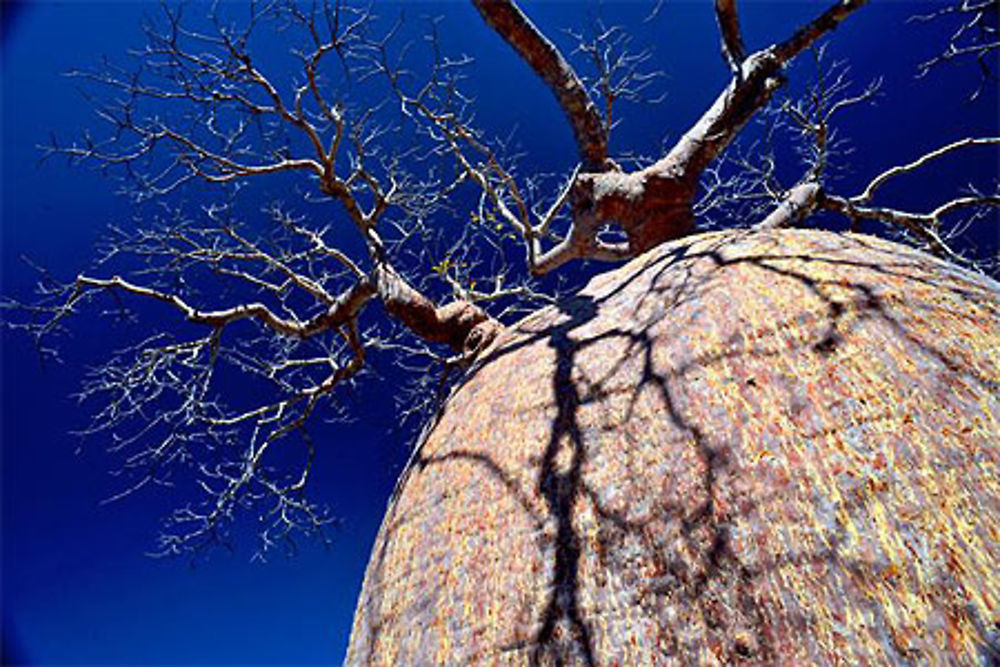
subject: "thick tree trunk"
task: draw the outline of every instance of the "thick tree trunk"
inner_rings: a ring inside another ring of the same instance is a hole
[[[586,665],[723,664],[976,664],[996,654],[994,622],[1000,612],[1000,478],[996,473],[1000,415],[1000,285],[913,250],[871,237],[784,229],[767,232],[729,231],[689,238],[596,278],[581,294],[510,327],[450,400],[405,471],[377,538],[356,614],[347,663],[353,665],[442,664]]]

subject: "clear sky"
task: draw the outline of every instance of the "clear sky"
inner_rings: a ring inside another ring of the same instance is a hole
[[[277,554],[264,563],[252,562],[253,541],[237,538],[235,551],[216,550],[193,559],[149,559],[161,516],[187,501],[159,488],[105,506],[99,503],[122,488],[100,438],[81,440],[70,433],[86,424],[89,407],[72,399],[86,368],[156,324],[155,318],[136,325],[116,325],[105,318],[81,317],[63,343],[63,365],[43,364],[25,336],[2,332],[2,608],[5,657],[33,664],[305,664],[341,661],[370,546],[394,482],[405,462],[412,432],[400,428],[391,396],[402,378],[386,354],[372,360],[377,372],[350,397],[355,423],[331,425],[315,420],[314,440],[321,443],[313,497],[328,504],[341,520],[330,549],[305,541],[294,558]],[[87,103],[61,71],[96,64],[103,54],[114,60],[141,42],[140,15],[157,11],[155,3],[70,1],[12,4],[4,17],[2,56],[2,292],[25,297],[36,277],[18,258],[24,254],[65,280],[87,266],[94,245],[109,223],[128,224],[134,212],[126,199],[114,196],[115,183],[96,172],[54,160],[40,164],[38,147],[53,135],[66,142],[96,123]],[[876,1],[839,29],[831,42],[834,57],[848,59],[858,85],[882,75],[883,93],[876,106],[845,112],[841,129],[857,151],[842,162],[851,169],[839,185],[847,195],[880,170],[952,140],[971,135],[996,135],[999,113],[995,86],[970,103],[979,75],[973,64],[944,68],[918,81],[916,65],[942,49],[950,24],[907,24],[907,17],[936,5]],[[575,160],[570,136],[551,97],[466,3],[409,3],[406,28],[417,38],[423,28],[422,15],[444,15],[440,30],[445,51],[478,59],[468,86],[478,101],[480,123],[499,136],[514,130],[526,154],[525,169],[568,172]],[[726,80],[709,2],[668,1],[654,20],[642,22],[654,3],[604,3],[604,19],[625,23],[663,71],[664,103],[643,109],[626,109],[611,151],[653,153],[664,137],[675,137],[706,107]],[[985,150],[945,162],[885,193],[892,203],[923,205],[943,200],[969,181],[989,190],[998,176],[996,152]],[[743,1],[746,41],[753,50],[782,35],[826,4],[819,2],[757,2]],[[581,4],[562,2],[524,5],[542,27],[561,40],[561,27],[581,27],[589,13]],[[996,215],[970,233],[979,246],[997,245]],[[400,4],[378,5],[384,15],[397,15]],[[809,72],[795,69],[792,87]]]

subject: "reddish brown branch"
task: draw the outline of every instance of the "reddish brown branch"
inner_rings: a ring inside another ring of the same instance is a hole
[[[512,0],[472,0],[484,19],[522,58],[552,91],[571,125],[585,170],[594,171],[603,170],[607,151],[607,135],[598,108],[589,97],[583,84],[573,69],[552,42],[546,38]]]
[[[742,37],[736,0],[715,0],[715,10],[722,40],[722,50],[724,58],[734,72],[739,72],[740,66],[746,57],[745,49]]]
[[[470,302],[459,300],[438,307],[414,287],[388,263],[379,263],[373,273],[379,295],[388,313],[417,336],[428,342],[448,344],[454,351],[469,354],[474,354],[485,348],[502,329],[502,325],[491,317],[480,307]]]

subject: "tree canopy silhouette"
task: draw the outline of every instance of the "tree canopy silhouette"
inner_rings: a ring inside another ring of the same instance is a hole
[[[52,340],[80,308],[105,302],[118,315],[159,301],[187,326],[155,330],[92,371],[80,394],[100,404],[88,433],[106,436],[133,479],[121,494],[182,476],[200,495],[168,518],[160,551],[173,554],[224,539],[237,511],[250,507],[259,518],[264,549],[300,531],[319,533],[331,517],[307,495],[314,447],[306,426],[318,411],[335,416],[346,410],[337,392],[364,376],[371,351],[389,351],[415,372],[404,410],[418,413],[437,403],[448,386],[516,315],[557,298],[547,274],[574,261],[617,262],[716,224],[772,228],[846,220],[856,228],[881,229],[953,262],[990,270],[990,258],[972,254],[959,233],[971,224],[996,224],[987,212],[1000,203],[996,189],[946,193],[930,212],[884,204],[883,187],[948,155],[1000,145],[996,136],[942,137],[937,148],[874,175],[859,192],[841,192],[832,176],[846,149],[834,126],[839,113],[876,98],[880,85],[854,86],[845,67],[827,58],[821,41],[864,8],[864,0],[825,2],[798,28],[757,45],[744,39],[736,0],[716,0],[714,7],[728,79],[709,107],[657,155],[614,155],[611,140],[624,105],[657,104],[668,88],[656,59],[621,27],[595,18],[589,30],[547,37],[513,0],[472,0],[482,18],[552,93],[576,142],[576,166],[563,174],[531,173],[513,140],[477,123],[476,102],[464,90],[477,65],[472,55],[452,55],[435,19],[426,19],[425,40],[408,42],[395,15],[380,16],[374,3],[274,1],[213,5],[206,16],[187,16],[201,8],[167,5],[143,27],[147,42],[122,65],[106,62],[94,69],[76,71],[102,127],[68,144],[54,140],[44,152],[107,170],[144,215],[137,224],[113,228],[93,267],[66,284],[42,272],[39,300],[4,304],[19,313],[10,323],[33,334],[44,356],[57,356]],[[965,0],[921,19],[959,18],[960,28],[922,72],[962,58],[976,61],[989,87],[996,72],[998,2]],[[241,202],[264,180],[295,194],[265,206],[266,227],[249,218]],[[815,61],[815,78],[801,98],[780,97],[793,61],[804,56]],[[235,379],[260,384],[259,402],[238,406],[227,400],[225,385]],[[801,174],[791,185],[778,178],[782,140],[799,152]],[[191,210],[185,193],[213,191],[213,204]],[[750,122],[759,120],[758,141],[735,145]],[[669,6],[652,6],[649,21],[669,20]]]

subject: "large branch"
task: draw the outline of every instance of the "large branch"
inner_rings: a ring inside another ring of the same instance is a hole
[[[822,186],[814,180],[806,180],[792,187],[770,214],[753,227],[758,230],[782,228],[794,226],[802,221],[814,211],[823,195]]]
[[[306,338],[353,323],[366,303],[377,295],[390,315],[414,334],[427,342],[448,344],[456,352],[476,353],[491,341],[503,327],[480,307],[468,301],[455,301],[439,307],[414,287],[386,261],[378,261],[372,275],[372,279],[364,278],[335,298],[331,298],[329,307],[323,312],[305,321],[281,317],[262,303],[252,302],[218,310],[203,310],[196,308],[177,295],[133,283],[118,276],[104,279],[78,276],[75,291],[61,311],[69,312],[80,298],[92,290],[115,289],[166,303],[179,310],[187,321],[219,329],[244,319],[256,319],[276,333],[295,338]]]
[[[749,120],[767,104],[784,80],[782,71],[785,64],[865,4],[866,0],[839,0],[789,37],[745,58],[735,0],[717,0],[716,9],[726,55],[737,66],[731,81],[705,113],[663,158],[641,170],[626,173],[605,157],[606,140],[597,111],[581,82],[562,56],[511,0],[472,0],[486,21],[513,47],[553,91],[574,128],[584,162],[557,199],[552,210],[536,223],[532,222],[514,179],[452,113],[437,113],[427,108],[420,96],[403,98],[405,108],[413,109],[432,122],[468,177],[482,188],[503,219],[526,242],[530,270],[538,276],[575,259],[617,260],[637,255],[661,243],[690,233],[695,227],[693,204],[704,169],[729,145]],[[566,202],[571,210],[571,224],[566,233],[556,238],[548,232],[550,222]],[[623,242],[602,239],[609,225],[621,229],[627,240]],[[465,153],[468,147],[485,159],[475,165]],[[543,249],[542,240],[554,240],[553,246]]]
[[[84,295],[94,290],[109,289],[121,290],[136,295],[167,303],[180,311],[189,322],[220,328],[243,319],[256,319],[276,333],[289,337],[306,338],[327,330],[343,325],[356,318],[361,309],[376,292],[375,287],[370,281],[362,280],[337,297],[330,299],[330,305],[326,311],[306,321],[281,317],[262,303],[252,302],[218,310],[202,310],[192,306],[179,296],[156,289],[135,284],[118,276],[107,279],[93,278],[81,275],[76,280],[74,292],[63,308],[62,312],[69,312]]]
[[[696,180],[707,165],[725,149],[753,116],[768,103],[774,93],[783,83],[782,68],[796,56],[835,28],[855,11],[865,5],[868,0],[841,0],[830,7],[813,21],[797,30],[790,38],[751,55],[742,63],[739,72],[712,105],[659,163],[662,168],[681,173],[688,179]]]
[[[388,260],[383,242],[375,230],[370,230],[367,235],[370,254],[374,263],[374,268],[371,275],[379,296],[388,314],[418,337],[428,342],[448,344],[453,350],[472,357],[486,347],[504,327],[479,306],[467,300],[460,299],[439,307],[404,278]]]
[[[589,97],[582,82],[569,64],[552,42],[546,38],[512,0],[472,0],[484,19],[522,58],[552,91],[571,125],[585,170],[592,171],[603,171],[607,150],[607,137],[598,108]]]
[[[410,284],[390,264],[384,263],[375,268],[374,274],[380,297],[388,313],[417,336],[428,342],[448,344],[455,352],[477,353],[491,341],[502,327],[481,308],[468,301],[454,301],[439,307]]]
[[[840,0],[783,42],[776,43],[743,59],[729,84],[712,105],[663,158],[642,170],[626,173],[617,170],[600,173],[581,173],[576,177],[571,194],[573,225],[563,241],[542,256],[533,271],[543,273],[577,257],[610,258],[639,254],[661,243],[689,234],[694,228],[693,202],[703,171],[733,140],[751,118],[764,107],[784,81],[782,71],[785,64],[865,4],[866,0]],[[735,2],[720,0],[716,6],[727,54],[735,57],[741,48]],[[619,226],[628,238],[627,249],[602,247],[596,236],[604,225],[610,223]],[[784,214],[798,219],[806,209],[790,202]]]

